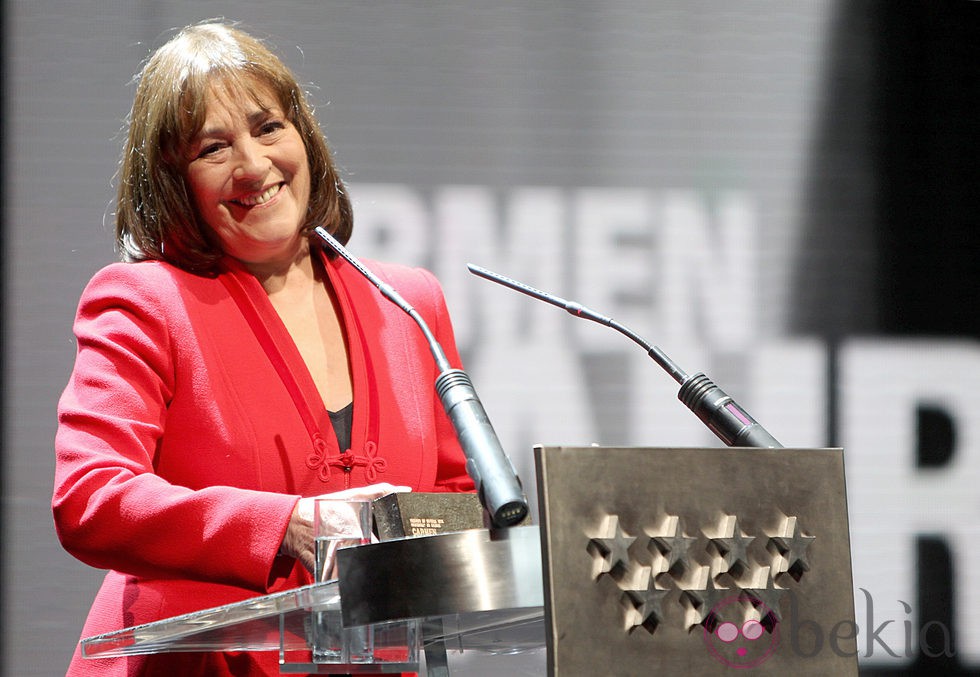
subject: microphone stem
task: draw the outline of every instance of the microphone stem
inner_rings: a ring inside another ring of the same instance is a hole
[[[444,352],[428,326],[413,307],[408,313],[420,328],[424,335],[439,372],[443,374],[453,369]]]
[[[608,325],[626,336],[642,347],[653,360],[660,366],[679,384],[683,384],[688,378],[688,374],[678,365],[672,360],[658,347],[647,342],[631,330],[615,321],[610,321]]]
[[[625,335],[643,348],[678,384],[683,384],[689,376],[659,348],[650,344],[634,332],[625,326],[576,302],[570,301],[474,264],[468,264],[468,269],[474,274],[512,289],[519,292],[563,309],[571,315],[610,327]]]
[[[372,272],[364,266],[344,248],[320,225],[314,232],[329,245],[337,253],[373,284],[377,287],[383,295],[409,315],[419,327],[423,334],[440,373],[444,373],[451,370],[452,368],[444,352],[428,326],[414,308],[399,294],[389,285],[385,283]]]
[[[613,328],[637,343],[681,386],[677,397],[722,440],[729,446],[742,446],[779,448],[783,446],[729,396],[702,373],[689,376],[658,347],[650,344],[631,330],[612,319],[581,305],[478,266],[468,264],[469,270],[476,275],[505,286],[524,294],[564,309],[570,314]]]
[[[439,371],[435,384],[435,388],[467,460],[466,469],[476,485],[480,500],[495,527],[508,527],[520,523],[528,514],[529,508],[520,480],[512,463],[504,451],[469,377],[463,370],[452,368],[443,350],[427,324],[414,308],[393,288],[385,283],[356,259],[323,227],[313,229],[319,238],[380,290],[383,295],[411,317],[422,331]]]

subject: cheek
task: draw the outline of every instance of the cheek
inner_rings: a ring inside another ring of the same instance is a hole
[[[199,208],[203,206],[202,193],[204,188],[200,171],[189,170],[185,176],[185,183],[190,198]]]
[[[201,214],[207,214],[216,210],[218,192],[217,187],[212,179],[207,172],[201,171],[188,172],[186,179],[187,190],[190,198]]]
[[[305,146],[297,133],[293,141],[288,155],[290,159],[290,165],[289,170],[293,177],[297,190],[302,190],[308,198],[311,188],[311,173],[309,160]]]
[[[302,189],[304,193],[303,198],[308,203],[310,199],[311,195],[311,183],[310,172],[308,167],[304,165],[301,176],[302,176],[303,187]]]

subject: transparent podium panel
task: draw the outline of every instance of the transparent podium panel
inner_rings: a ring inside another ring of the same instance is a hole
[[[421,625],[424,648],[440,643],[448,650],[460,653],[472,651],[493,655],[532,652],[544,647],[545,638],[544,615],[542,607],[522,609],[510,609],[486,612],[473,612],[423,619]]]
[[[81,643],[82,655],[87,658],[99,658],[181,651],[259,651],[309,649],[306,632],[311,609],[325,607],[339,597],[336,580],[317,585],[308,586],[191,613],[83,639]]]
[[[82,639],[82,655],[90,659],[169,652],[233,651],[278,651],[281,673],[364,674],[419,672],[433,677],[451,674],[494,674],[468,668],[477,654],[488,659],[526,655],[540,666],[546,638],[542,597],[540,543],[537,527],[523,527],[498,536],[483,530],[450,533],[344,548],[338,552],[342,572],[362,570],[369,576],[345,575],[345,582],[329,581]],[[527,673],[514,669],[513,677]]]
[[[358,663],[350,663],[350,651],[342,651],[336,655],[316,655],[318,628],[328,614],[340,616],[340,599],[337,580],[335,580],[204,610],[84,639],[81,643],[82,655],[87,658],[102,658],[170,652],[231,651],[279,651],[281,673],[353,674],[413,672],[419,670],[419,651],[421,643],[417,620],[413,619],[344,629],[345,637],[371,637],[371,652]]]

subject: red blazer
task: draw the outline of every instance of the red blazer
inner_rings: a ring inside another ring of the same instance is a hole
[[[330,282],[336,291],[348,340],[355,398],[350,450],[340,450],[325,408],[303,360],[257,279],[230,258],[216,277],[198,276],[160,262],[113,264],[98,272],[83,292],[75,324],[78,348],[74,370],[59,405],[53,509],[58,537],[69,552],[92,567],[109,569],[82,633],[89,636],[311,583],[310,575],[294,559],[276,556],[297,498],[378,482],[407,485],[418,491],[469,491],[474,486],[465,472],[465,460],[433,387],[438,371],[418,326],[342,259],[324,260]],[[69,674],[279,674],[275,651],[249,655],[167,654],[152,658],[81,660],[76,651]],[[444,299],[436,279],[424,270],[371,262],[367,265],[402,294],[428,323],[454,367],[460,364]]]

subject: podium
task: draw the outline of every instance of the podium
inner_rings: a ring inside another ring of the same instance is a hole
[[[83,656],[104,657],[171,651],[278,650],[282,673],[357,674],[419,671],[423,664],[431,677],[451,674],[447,654],[477,652],[489,655],[544,652],[548,676],[682,674],[722,674],[745,667],[759,674],[857,675],[857,657],[842,450],[830,449],[535,447],[540,524],[497,531],[479,529],[391,540],[339,550],[340,579],[83,639]],[[372,663],[316,663],[310,648],[317,613],[340,613],[345,628],[369,629],[375,641]]]
[[[545,649],[544,636],[539,528],[530,525],[495,533],[479,529],[383,542],[341,549],[337,555],[340,570],[353,572],[351,576],[146,624],[81,640],[84,657],[108,657],[179,651],[279,651],[281,673],[353,674],[417,672],[423,651],[428,675],[448,674],[447,652],[510,653]],[[369,628],[374,640],[374,663],[315,662],[311,651],[317,614],[341,612],[345,625]]]

